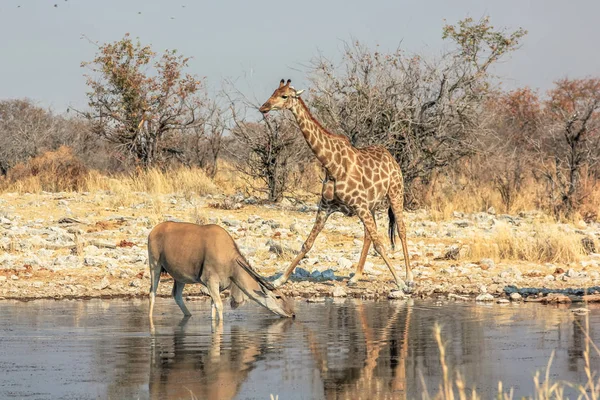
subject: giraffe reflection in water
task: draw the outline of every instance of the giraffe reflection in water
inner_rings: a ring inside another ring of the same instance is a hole
[[[331,323],[339,328],[327,332],[317,331],[307,323],[285,319],[269,319],[248,325],[242,321],[229,327],[222,325],[213,325],[209,347],[194,345],[198,336],[191,333],[189,318],[184,318],[170,333],[163,332],[152,335],[149,387],[149,398],[154,399],[181,398],[222,399],[246,398],[250,395],[239,391],[259,362],[283,362],[283,379],[294,373],[298,360],[289,360],[284,353],[287,341],[301,339],[312,364],[317,372],[312,393],[304,393],[299,397],[335,399],[406,399],[406,362],[412,305],[405,302],[388,309],[387,316],[377,314],[377,318],[386,318],[383,326],[374,322],[366,307],[358,300],[355,306],[340,308],[340,313],[332,312],[329,316]],[[262,386],[255,382],[250,382],[250,387]],[[331,349],[331,343],[336,343],[335,349]],[[348,359],[339,359],[343,353]]]
[[[412,308],[412,303],[395,304],[392,314],[388,316],[384,328],[374,328],[372,322],[367,319],[368,315],[362,302],[356,301],[355,308],[355,323],[359,326],[363,336],[351,335],[347,345],[349,356],[355,361],[346,367],[338,365],[329,366],[328,357],[318,349],[322,346],[314,332],[305,328],[310,351],[314,358],[320,372],[323,381],[325,398],[330,399],[403,399],[407,398],[406,389],[406,361],[408,353],[408,342]],[[357,366],[357,359],[360,359],[361,366]]]

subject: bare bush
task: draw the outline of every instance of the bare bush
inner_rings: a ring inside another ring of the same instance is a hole
[[[377,143],[385,145],[399,162],[404,176],[409,202],[414,182],[418,180],[427,182],[435,170],[446,168],[460,159],[474,153],[474,138],[481,133],[480,115],[483,103],[489,93],[488,69],[505,54],[516,48],[525,31],[521,29],[511,33],[494,29],[486,18],[477,23],[468,17],[456,26],[445,25],[443,37],[455,43],[455,50],[444,53],[440,59],[431,61],[417,55],[408,55],[400,49],[386,54],[378,49],[371,50],[357,42],[346,47],[341,64],[336,66],[325,58],[319,58],[313,64],[311,79],[314,85],[310,102],[320,120],[331,129],[345,133],[355,146],[364,146]]]
[[[485,113],[488,117],[486,131],[490,133],[481,139],[480,153],[484,156],[479,159],[481,163],[480,170],[486,180],[492,179],[495,189],[499,192],[506,212],[510,212],[528,174],[536,165],[534,156],[535,152],[532,143],[539,138],[543,117],[542,108],[538,95],[527,87],[506,93],[500,93],[496,96],[492,96],[486,104]]]
[[[569,216],[577,209],[583,199],[582,184],[582,173],[584,169],[590,173],[597,171],[597,165],[600,155],[599,151],[600,145],[600,79],[564,79],[557,82],[555,87],[549,93],[549,97],[545,104],[546,118],[546,128],[543,135],[535,143],[541,157],[542,173],[546,180],[550,206],[555,217]]]
[[[238,170],[248,177],[247,183],[255,190],[265,193],[269,201],[276,202],[283,199],[284,193],[292,191],[297,185],[299,178],[299,169],[308,160],[308,153],[306,143],[294,123],[280,116],[259,122],[248,122],[238,119],[234,113],[234,126],[231,131],[240,144],[233,155],[237,161],[236,166]],[[255,180],[261,183],[257,187]]]
[[[56,136],[60,128],[61,121],[48,111],[35,105],[31,100],[26,99],[0,100],[0,173],[5,176],[11,168],[19,162],[25,162],[32,157],[36,156],[42,149],[50,147],[52,136]]]
[[[212,179],[216,176],[218,169],[218,161],[227,139],[225,135],[228,128],[223,110],[218,106],[216,102],[212,102],[206,108],[203,115],[198,119],[198,123],[191,128],[181,133],[178,138],[181,143],[179,146],[182,147],[183,162],[187,165],[192,165],[197,166],[205,170],[207,175]]]

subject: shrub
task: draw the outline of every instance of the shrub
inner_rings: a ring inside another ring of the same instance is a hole
[[[66,146],[62,146],[55,151],[49,151],[31,159],[25,163],[20,163],[14,166],[8,173],[7,179],[9,186],[25,192],[31,192],[48,191],[52,192],[65,191],[74,191],[80,188],[85,181],[88,174],[88,170],[80,159],[74,155],[71,148]]]

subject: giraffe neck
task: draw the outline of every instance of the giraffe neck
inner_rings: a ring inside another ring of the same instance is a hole
[[[351,152],[352,148],[347,137],[343,135],[336,134],[329,132],[318,123],[311,114],[303,100],[299,97],[291,110],[293,113],[305,139],[315,155],[321,163],[333,177],[338,177],[343,174],[344,166],[340,161]],[[335,157],[336,153],[341,153],[339,157]]]

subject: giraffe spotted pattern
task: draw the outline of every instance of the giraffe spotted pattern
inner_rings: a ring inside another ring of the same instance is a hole
[[[387,149],[381,146],[373,146],[358,148],[352,146],[346,136],[327,131],[311,114],[307,106],[300,97],[302,91],[297,91],[290,85],[291,81],[281,80],[279,86],[259,110],[264,114],[278,110],[291,110],[305,139],[315,155],[325,169],[326,176],[323,183],[322,194],[314,225],[300,252],[284,273],[274,284],[278,286],[286,282],[296,266],[311,248],[330,215],[335,212],[340,212],[348,216],[358,216],[364,225],[364,242],[357,268],[350,284],[357,282],[362,277],[367,254],[371,244],[383,259],[393,276],[398,287],[405,290],[412,284],[413,276],[410,267],[406,238],[406,230],[403,218],[403,177],[399,166]],[[390,239],[394,245],[394,230],[396,225],[402,246],[406,271],[406,282],[402,281],[397,275],[388,257],[378,232],[374,215],[375,209],[387,205],[390,219]]]

